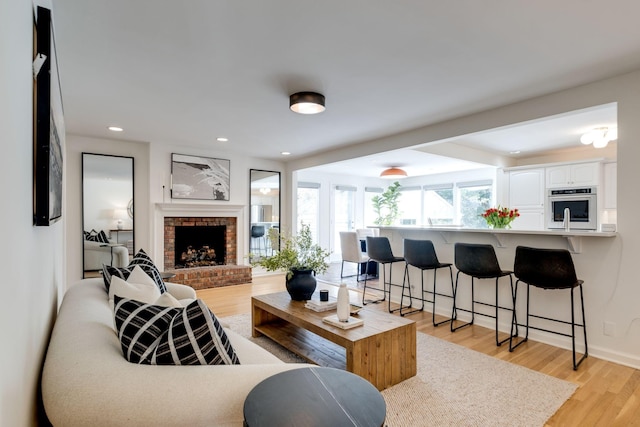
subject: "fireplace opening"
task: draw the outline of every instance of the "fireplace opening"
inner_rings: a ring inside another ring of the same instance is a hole
[[[175,268],[187,268],[220,265],[224,265],[226,256],[226,225],[220,225],[216,226],[175,226]]]

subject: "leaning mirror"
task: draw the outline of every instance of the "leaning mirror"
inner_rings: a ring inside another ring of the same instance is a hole
[[[280,172],[250,169],[250,223],[249,234],[250,238],[249,247],[249,252],[254,256],[264,256],[272,254],[274,250],[278,249],[272,242],[269,236],[279,232],[280,228]]]
[[[134,170],[134,158],[87,153],[82,153],[82,208],[83,230],[83,277],[98,277],[102,268],[103,264],[118,267],[123,267],[127,266],[134,249],[134,188],[133,184]]]

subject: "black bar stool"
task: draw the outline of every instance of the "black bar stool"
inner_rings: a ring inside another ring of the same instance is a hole
[[[517,246],[514,264],[514,272],[517,279],[514,297],[514,304],[517,296],[518,282],[527,283],[527,309],[526,336],[515,345],[510,340],[510,352],[528,340],[529,328],[535,329],[572,338],[573,369],[576,370],[588,355],[587,339],[582,281],[577,278],[574,265],[569,251],[561,249],[543,249]],[[530,304],[530,289],[531,285],[545,290],[560,289],[569,289],[571,298],[571,322],[530,314],[529,308]],[[541,319],[571,325],[571,334],[530,326],[529,321],[529,316]],[[584,335],[584,355],[576,362],[575,327],[582,327]],[[579,288],[582,317],[582,324],[575,323],[574,288]],[[514,318],[513,325],[517,326],[517,322]]]
[[[397,262],[404,261],[404,257],[398,257],[393,255],[390,243],[387,237],[376,237],[366,236],[367,253],[371,261],[374,261],[382,265],[383,275],[382,273],[383,287],[383,298],[377,300],[373,300],[366,301],[365,296],[366,295],[367,281],[368,274],[365,272],[364,288],[362,298],[363,305],[370,303],[377,303],[385,300],[387,293],[389,294],[388,311],[391,313],[399,311],[402,307],[391,310],[391,286],[395,284],[391,283],[393,263]],[[386,280],[386,265],[390,264],[389,271],[389,281]]]
[[[475,303],[492,307],[495,307],[495,316],[481,313],[479,315],[495,318],[495,333],[496,345],[499,346],[506,341],[510,341],[513,335],[513,322],[518,322],[515,318],[515,303],[511,308],[499,306],[499,293],[498,282],[501,277],[508,276],[510,281],[512,300],[512,305],[514,302],[514,291],[512,271],[502,270],[499,265],[493,246],[489,244],[479,244],[455,243],[455,265],[458,270],[454,290],[454,295],[452,319],[457,320],[457,295],[459,275],[463,273],[471,277],[471,292],[472,306],[471,311],[472,317],[470,322],[465,323],[455,326],[453,321],[451,323],[451,331],[453,332],[459,329],[473,324],[475,317]],[[495,278],[495,305],[475,300],[474,287],[474,279],[486,279]],[[498,330],[499,320],[499,309],[508,310],[512,312],[512,329],[509,337],[499,341],[499,334]],[[463,311],[469,310],[459,309]]]
[[[433,291],[425,291],[433,295],[433,300],[425,300],[432,303],[432,320],[434,327],[452,320],[452,319],[445,320],[440,322],[435,321],[436,295],[453,297],[453,279],[451,263],[440,263],[437,257],[434,246],[431,240],[422,240],[404,239],[404,257],[406,262],[401,299],[401,304],[400,315],[402,316],[424,310],[424,305],[425,301],[424,296],[424,274],[425,270],[433,270]],[[422,304],[420,309],[415,309],[408,312],[403,312],[403,300],[405,296],[405,281],[408,287],[410,300],[412,303],[411,289],[409,271],[409,265],[421,270],[421,298]],[[441,268],[448,268],[450,273],[452,295],[441,294],[437,292],[437,270]]]

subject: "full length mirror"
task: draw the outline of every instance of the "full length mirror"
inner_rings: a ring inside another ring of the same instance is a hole
[[[83,277],[98,276],[103,264],[118,267],[123,267],[127,266],[134,250],[134,159],[129,157],[82,153],[82,192],[83,238]]]
[[[251,254],[257,256],[264,256],[269,255],[273,252],[274,248],[269,235],[274,231],[279,231],[280,227],[280,172],[250,169],[250,228],[249,230],[250,242],[249,246]]]

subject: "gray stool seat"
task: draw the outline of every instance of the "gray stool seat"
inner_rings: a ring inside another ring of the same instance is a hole
[[[573,367],[575,371],[588,355],[587,339],[583,292],[583,281],[577,278],[571,254],[567,250],[559,249],[543,249],[517,246],[514,264],[514,273],[517,279],[514,296],[514,305],[517,297],[518,284],[522,282],[527,284],[527,296],[526,333],[524,338],[514,345],[513,338],[510,342],[510,352],[528,340],[529,328],[540,330],[572,338],[572,351]],[[530,286],[546,290],[557,290],[568,289],[570,293],[571,317],[571,322],[530,314]],[[529,321],[530,317],[542,319],[553,322],[571,325],[571,335],[557,331],[530,326]],[[576,361],[576,327],[582,327],[584,335],[584,353],[580,359]],[[579,287],[582,318],[582,324],[576,323],[575,317],[574,296],[574,289]],[[517,326],[517,320],[513,319],[512,324]]]
[[[435,322],[436,300],[436,296],[444,296],[453,298],[453,286],[452,263],[443,263],[439,262],[432,240],[424,240],[404,239],[404,257],[406,262],[401,301],[401,307],[400,312],[401,316],[424,310],[424,302],[425,304],[424,292],[432,293],[433,299],[426,301],[432,303],[432,320],[434,327],[453,320],[451,318],[440,322]],[[420,309],[416,309],[407,312],[403,312],[403,301],[405,294],[405,282],[406,282],[410,300],[412,301],[409,266],[412,266],[421,270],[421,298],[422,303]],[[442,294],[437,292],[437,270],[443,268],[449,268],[452,293],[451,295]],[[424,286],[424,271],[433,270],[433,291],[425,291]]]
[[[454,290],[454,298],[452,315],[451,330],[453,332],[459,329],[473,324],[475,319],[475,303],[495,308],[495,315],[480,313],[476,314],[495,318],[495,335],[496,345],[499,346],[507,341],[511,341],[513,334],[513,321],[518,322],[515,313],[515,299],[512,271],[501,269],[492,245],[486,244],[455,243],[455,265],[458,270]],[[457,305],[457,295],[460,272],[471,277],[471,322],[460,324],[454,326],[454,322],[457,318],[457,310],[462,310]],[[476,301],[474,289],[475,279],[495,279],[495,304],[484,302]],[[511,290],[512,308],[500,307],[499,302],[499,278],[509,276]],[[512,326],[509,337],[499,340],[499,309],[511,311],[512,317]],[[516,337],[518,332],[516,327]]]
[[[404,261],[404,257],[399,257],[394,255],[391,248],[390,243],[387,237],[376,237],[366,236],[367,253],[370,260],[382,265],[383,275],[382,273],[383,289],[383,298],[371,301],[366,301],[367,275],[369,274],[365,273],[364,287],[363,291],[362,300],[363,305],[385,301],[387,294],[389,294],[388,311],[391,313],[398,311],[403,307],[391,309],[391,286],[402,286],[391,283],[393,263]],[[389,279],[387,282],[386,273],[386,265],[389,264]]]

